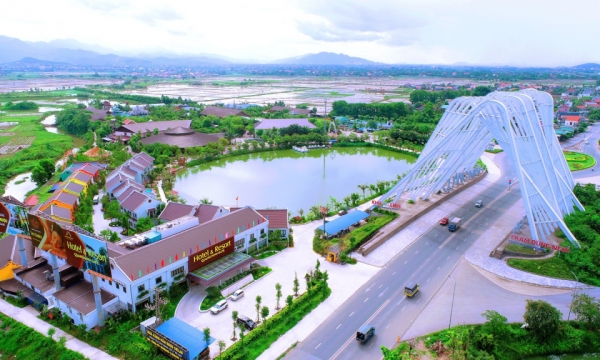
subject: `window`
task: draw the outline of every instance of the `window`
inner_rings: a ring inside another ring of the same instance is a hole
[[[116,285],[116,289],[119,289],[120,284],[117,282],[114,284]]]
[[[286,230],[281,230],[281,237],[285,237],[286,235]]]
[[[127,291],[126,292],[126,287],[127,286],[123,285],[123,292],[126,293]]]
[[[102,282],[105,282],[105,280],[106,279],[102,278]]]
[[[265,229],[263,227],[261,230],[260,228],[260,233],[261,235],[265,233]]]
[[[171,272],[171,276],[173,276],[173,277],[179,274],[184,272],[184,268],[183,266],[181,267],[176,269],[172,271]]]
[[[250,240],[254,239],[255,237],[253,233],[251,234],[250,235]]]
[[[112,281],[109,280],[109,285],[112,286]]]
[[[160,276],[155,279],[155,283],[158,284],[162,282],[162,276]]]
[[[145,289],[145,285],[143,284],[141,285],[139,285],[138,288],[138,292],[143,292]]]
[[[235,243],[236,248],[239,248],[244,247],[245,243],[245,240],[243,239],[239,240],[238,239]]]

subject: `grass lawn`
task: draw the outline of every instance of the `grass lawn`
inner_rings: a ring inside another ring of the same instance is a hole
[[[508,259],[507,264],[516,269],[540,275],[555,278],[571,280],[575,280],[574,275],[570,272],[566,262],[561,258],[554,256],[549,258],[537,260],[521,259]]]
[[[264,259],[274,255],[278,253],[278,251],[273,250],[269,250],[267,251],[266,251],[254,256],[255,259]]]
[[[563,152],[568,164],[570,170],[573,171],[581,170],[589,168],[596,164],[596,160],[592,157],[586,154],[574,152]]]
[[[218,296],[214,297],[208,296],[204,299],[202,303],[201,302],[200,310],[204,311],[208,310],[212,307],[218,302],[225,299],[220,293]]]
[[[517,253],[524,254],[533,255],[538,254],[540,253],[530,248],[516,244],[511,244],[507,245],[504,249],[505,251],[509,251]]]

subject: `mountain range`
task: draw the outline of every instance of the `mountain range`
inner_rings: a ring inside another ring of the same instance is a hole
[[[5,36],[0,36],[0,63],[25,63],[32,64],[36,63],[49,65],[55,63],[85,66],[188,66],[239,64],[261,63],[256,60],[247,60],[235,59],[213,54],[183,55],[177,55],[163,51],[152,54],[141,54],[133,56],[119,55],[108,49],[100,46],[81,43],[72,39],[55,40],[48,42],[30,42]],[[310,54],[279,60],[271,63],[276,64],[323,65],[374,65],[379,63],[356,57],[340,54],[323,52],[316,54]]]

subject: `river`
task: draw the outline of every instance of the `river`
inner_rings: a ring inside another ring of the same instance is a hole
[[[332,196],[341,202],[343,198],[354,192],[363,195],[357,184],[374,184],[379,180],[387,181],[396,180],[396,176],[409,170],[416,158],[411,156],[379,148],[353,147],[354,148],[313,149],[307,154],[298,153],[292,150],[283,150],[271,152],[262,152],[222,159],[188,169],[177,176],[175,189],[189,204],[196,203],[203,198],[207,198],[220,205],[249,205],[259,208],[273,207],[286,208],[295,215],[300,208],[306,212],[314,205],[326,205]]]

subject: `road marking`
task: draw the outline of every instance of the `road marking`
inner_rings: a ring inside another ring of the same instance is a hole
[[[335,359],[336,357],[340,355],[341,352],[353,341],[355,341],[355,334],[353,334],[344,344],[330,359],[331,360]],[[391,300],[387,299],[382,305],[363,325],[367,324],[373,320],[383,309],[389,302]]]
[[[350,317],[355,313],[353,312],[348,316]]]
[[[396,270],[395,272],[391,275],[395,275],[396,274]]]
[[[428,283],[430,281],[430,277],[426,282]]]
[[[392,323],[388,324],[389,325],[385,328],[388,329],[391,324]]]
[[[419,251],[417,250],[415,254],[415,255],[418,254]]]
[[[380,288],[384,285],[382,283],[379,288]]]
[[[429,244],[428,243],[427,241],[425,245]]]
[[[458,247],[457,246],[455,250],[458,250],[460,248]]]
[[[341,322],[336,328],[336,330],[341,326]]]
[[[380,293],[379,297],[381,297],[389,287],[385,287],[387,288],[385,289]]]
[[[449,255],[447,258],[447,261],[450,257]]]
[[[406,260],[404,264],[405,264],[409,261],[407,259],[407,262]]]
[[[373,341],[369,347],[369,350],[374,344],[374,343]]]
[[[315,351],[321,344],[320,342],[315,348]]]
[[[366,298],[364,302],[368,301],[369,299],[370,298]]]
[[[439,271],[441,267],[438,267],[437,271]]]
[[[462,241],[465,242],[467,240],[465,239]]]
[[[406,306],[405,306],[400,310],[403,311],[404,310]]]

